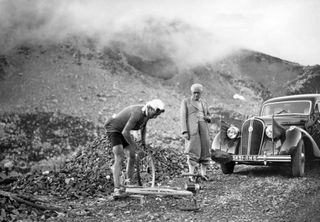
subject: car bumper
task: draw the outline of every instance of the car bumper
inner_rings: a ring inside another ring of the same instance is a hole
[[[269,162],[291,162],[291,156],[289,155],[232,155],[233,161],[241,163],[242,162],[253,162],[251,163],[257,162],[261,162],[265,164],[266,164]]]

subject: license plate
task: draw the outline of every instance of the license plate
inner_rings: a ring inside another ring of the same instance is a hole
[[[253,155],[233,155],[233,160],[236,161],[257,161],[257,156]]]

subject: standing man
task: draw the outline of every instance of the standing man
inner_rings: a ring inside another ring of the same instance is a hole
[[[192,94],[190,98],[187,98],[182,101],[180,109],[181,131],[186,143],[185,152],[187,155],[187,162],[189,169],[189,173],[193,175],[196,164],[200,164],[201,169],[200,170],[202,176],[208,180],[209,179],[206,173],[207,167],[210,163],[211,158],[210,149],[210,140],[208,123],[212,122],[211,121],[210,115],[207,102],[201,98],[203,90],[203,86],[200,84],[193,84],[191,87],[191,92]],[[194,178],[190,176],[189,180],[194,180]]]
[[[112,116],[107,122],[105,126],[109,140],[110,140],[114,155],[114,164],[112,167],[114,183],[114,199],[123,195],[120,189],[120,177],[122,170],[122,165],[124,158],[125,152],[128,159],[127,164],[126,172],[129,179],[133,179],[132,178],[134,170],[135,156],[135,151],[138,145],[132,140],[130,132],[132,130],[141,130],[141,141],[143,145],[145,145],[146,125],[149,119],[153,119],[165,111],[164,108],[164,104],[160,99],[155,99],[148,102],[144,105],[133,105],[125,108],[120,112]]]

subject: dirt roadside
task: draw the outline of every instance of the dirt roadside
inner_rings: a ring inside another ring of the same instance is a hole
[[[320,211],[319,207],[320,201],[320,180],[319,163],[309,166],[305,177],[301,178],[293,178],[286,176],[288,169],[284,168],[270,167],[263,167],[237,166],[234,174],[230,175],[225,175],[221,173],[220,169],[214,169],[210,174],[212,181],[202,182],[203,189],[198,193],[196,197],[201,207],[199,211],[182,211],[180,208],[184,206],[193,206],[190,198],[184,199],[180,199],[169,197],[160,197],[152,196],[144,197],[142,202],[140,198],[129,198],[119,201],[115,201],[109,196],[101,196],[93,198],[80,199],[75,201],[61,200],[55,200],[56,204],[67,209],[69,213],[60,214],[56,217],[48,221],[320,221]],[[176,178],[172,184],[182,184],[186,182],[186,179],[180,178]]]

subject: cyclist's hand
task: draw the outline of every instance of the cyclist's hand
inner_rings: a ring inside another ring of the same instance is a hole
[[[209,123],[211,123],[211,118],[207,116],[204,116],[204,120]]]
[[[187,132],[183,133],[183,138],[187,140],[191,139],[190,138],[189,134],[190,133]]]

